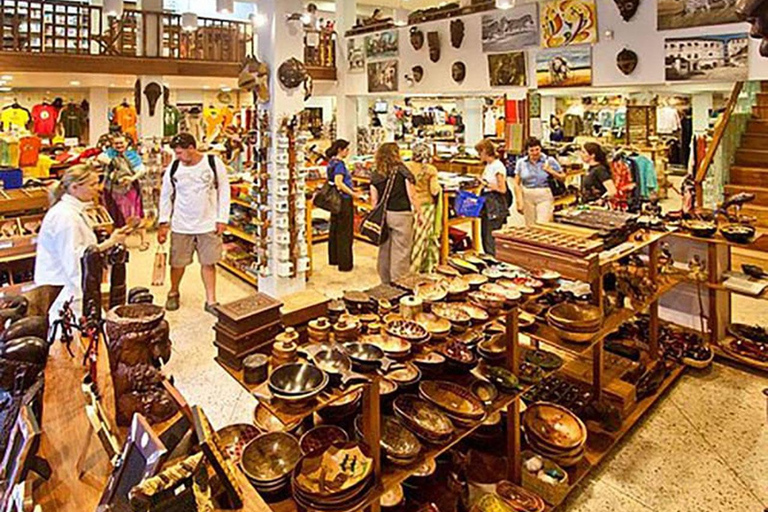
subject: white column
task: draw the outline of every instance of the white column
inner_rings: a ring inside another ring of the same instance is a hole
[[[164,101],[162,93],[163,81],[163,76],[140,76],[141,86],[141,112],[139,116],[139,125],[138,130],[139,138],[144,140],[163,136],[163,121]],[[146,86],[153,82],[158,84],[161,90],[161,94],[155,105],[154,116],[150,116],[149,102],[144,92]]]
[[[708,92],[704,92],[702,93],[697,93],[692,96],[692,122],[693,132],[696,134],[706,132],[709,127],[709,114],[713,106],[713,102],[712,93]]]
[[[337,137],[351,141],[351,153],[356,154],[357,110],[356,98],[346,95],[348,74],[348,70],[346,39],[343,34],[354,25],[356,18],[356,0],[336,0],[336,31],[338,35],[336,52],[337,74]]]
[[[138,44],[137,52],[145,51],[144,57],[158,57],[160,51],[161,43],[158,39],[158,27],[161,21],[157,15],[149,15],[143,18],[145,27],[140,32],[139,37],[146,37],[146,42],[144,46],[140,40]],[[163,9],[163,0],[141,0],[141,10],[155,12],[161,12]]]
[[[89,114],[88,118],[89,128],[89,146],[95,146],[102,135],[108,133],[109,129],[108,113],[110,106],[109,104],[108,91],[107,87],[93,87],[89,89],[88,102],[89,100]]]
[[[278,68],[284,62],[293,57],[303,61],[303,27],[299,21],[287,22],[287,16],[296,12],[302,12],[304,8],[303,0],[261,0],[258,5],[259,11],[265,14],[267,21],[258,31],[258,58],[270,66],[270,88],[271,100],[267,107],[269,113],[272,136],[269,157],[269,165],[271,200],[271,214],[274,219],[275,213],[274,192],[276,188],[276,175],[277,133],[282,120],[300,114],[304,107],[303,87],[288,90],[282,86],[278,78]],[[277,244],[273,225],[268,229],[271,242],[269,249],[269,276],[259,276],[259,290],[274,297],[279,297],[303,290],[306,283],[305,275],[301,272],[296,278],[283,278],[277,276]]]
[[[473,148],[477,142],[483,139],[483,112],[484,98],[466,98],[463,102],[463,120],[465,127],[465,145],[469,148]]]

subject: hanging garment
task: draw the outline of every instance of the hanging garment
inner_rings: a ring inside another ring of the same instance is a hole
[[[194,136],[198,144],[202,143],[204,134],[203,125],[203,115],[199,108],[192,108],[185,116],[187,132]]]
[[[62,108],[59,113],[59,122],[62,126],[65,138],[80,138],[84,130],[84,126],[87,118],[80,106],[70,103]]]
[[[22,167],[32,167],[36,165],[38,160],[41,146],[41,141],[39,137],[35,136],[22,137],[19,142],[20,152],[19,165]]]
[[[164,110],[163,126],[164,128],[164,137],[174,137],[179,131],[179,125],[181,118],[180,110],[172,105],[165,105]]]
[[[634,160],[638,168],[639,176],[639,182],[640,195],[643,199],[647,199],[651,193],[658,190],[658,185],[656,172],[654,162],[644,155],[639,155],[634,158]]]
[[[203,115],[203,119],[205,126],[205,136],[207,141],[210,141],[215,135],[221,123],[220,110],[214,107],[208,107],[204,109]]]
[[[564,118],[563,125],[564,137],[570,140],[582,134],[584,125],[581,117],[573,114],[567,114]]]
[[[627,208],[630,199],[635,185],[632,179],[632,173],[627,159],[622,157],[613,160],[611,167],[612,179],[614,182],[617,192],[614,200],[615,205],[623,209]]]
[[[48,138],[55,136],[56,124],[58,117],[58,109],[52,105],[47,103],[43,103],[34,106],[32,110],[33,128],[34,133],[41,137]]]
[[[234,117],[233,111],[229,107],[225,106],[220,111],[219,115],[222,128],[225,129],[231,125]]]
[[[663,107],[657,110],[657,133],[662,134],[672,134],[681,129],[681,124],[679,115],[676,109],[672,107]]]
[[[13,128],[21,129],[25,129],[31,118],[30,112],[26,109],[17,104],[14,104],[8,107],[5,107],[0,115],[0,122],[2,122],[3,128],[5,130],[9,130]]]
[[[114,109],[114,123],[119,126],[122,132],[127,135],[130,136],[134,143],[138,143],[137,132],[137,122],[138,118],[135,106],[122,104]]]

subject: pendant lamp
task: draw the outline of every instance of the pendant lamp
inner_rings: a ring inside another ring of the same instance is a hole
[[[515,5],[516,1],[514,0],[495,0],[495,4],[496,8],[504,10],[513,8]]]
[[[181,16],[181,29],[187,32],[192,32],[198,29],[198,17],[196,13],[192,12],[184,12]]]
[[[123,0],[104,0],[103,6],[105,15],[118,18],[122,17],[124,9],[124,5]]]
[[[216,9],[218,13],[225,14],[232,14],[234,11],[234,0],[216,0]]]

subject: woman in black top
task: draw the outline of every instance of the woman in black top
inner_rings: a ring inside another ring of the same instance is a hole
[[[599,200],[605,198],[611,199],[616,195],[617,191],[607,160],[606,155],[602,148],[599,144],[589,142],[584,144],[582,156],[583,161],[589,166],[586,177],[584,179],[582,189],[582,197],[585,202],[590,202]]]
[[[388,230],[388,238],[379,248],[377,268],[382,284],[389,284],[409,273],[411,251],[413,240],[413,208],[418,208],[416,197],[414,176],[401,160],[398,146],[394,143],[385,143],[380,146],[376,153],[375,162],[376,169],[372,177],[370,190],[372,206],[376,206],[385,194],[388,182],[392,180],[392,187],[386,207],[386,226]]]
[[[326,156],[329,161],[327,168],[327,178],[340,193],[342,199],[341,210],[338,214],[332,214],[330,221],[328,252],[328,261],[330,266],[338,266],[339,271],[351,271],[353,267],[353,226],[354,212],[353,199],[359,199],[360,195],[353,190],[352,177],[343,160],[349,156],[349,142],[343,139],[337,139],[326,151]]]

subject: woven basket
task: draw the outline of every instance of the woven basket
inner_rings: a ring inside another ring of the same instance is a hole
[[[540,456],[544,464],[543,469],[560,469],[566,476],[565,480],[555,485],[548,484],[540,479],[535,474],[528,471],[523,466],[522,473],[522,486],[526,489],[534,492],[543,498],[548,504],[555,505],[560,504],[566,496],[569,490],[568,475],[562,468],[550,460]],[[536,455],[534,452],[527,450],[522,453],[522,460],[525,461]]]

